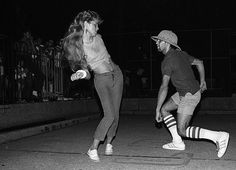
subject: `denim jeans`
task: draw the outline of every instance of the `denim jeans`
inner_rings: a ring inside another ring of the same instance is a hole
[[[115,66],[114,70],[111,72],[100,74],[95,74],[94,78],[94,82],[96,90],[100,99],[104,114],[104,116],[100,122],[95,132],[94,137],[94,138],[99,140],[102,141],[105,139],[106,135],[109,137],[114,137],[116,133],[118,125],[119,119],[119,113],[122,96],[123,90],[123,75],[119,67]]]

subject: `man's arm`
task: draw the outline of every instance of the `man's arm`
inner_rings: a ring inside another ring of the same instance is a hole
[[[196,66],[200,76],[200,86],[201,92],[202,92],[207,89],[207,88],[205,80],[205,71],[203,63],[203,61],[198,59],[194,59],[193,63],[191,64]]]
[[[161,122],[162,120],[160,112],[160,110],[166,98],[168,91],[168,86],[170,78],[170,76],[164,75],[162,79],[162,83],[159,89],[158,96],[158,98],[156,110],[156,118],[157,122]]]

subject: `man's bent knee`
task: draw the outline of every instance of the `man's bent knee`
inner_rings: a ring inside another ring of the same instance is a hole
[[[163,117],[165,117],[171,114],[164,108],[166,107],[162,107],[161,109],[161,113]]]
[[[179,135],[183,137],[186,137],[186,129],[184,128],[178,127],[177,130]]]

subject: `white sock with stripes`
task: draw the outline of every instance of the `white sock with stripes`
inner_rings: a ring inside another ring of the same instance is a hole
[[[195,139],[206,139],[210,140],[214,142],[216,142],[218,136],[218,132],[217,131],[213,131],[205,129],[198,127],[191,126],[187,128],[186,131],[186,137],[192,138]]]
[[[164,122],[169,130],[171,134],[173,141],[174,142],[178,143],[182,142],[182,138],[181,137],[178,133],[177,130],[176,121],[174,117],[172,116],[174,115],[169,115],[165,117],[164,118]]]

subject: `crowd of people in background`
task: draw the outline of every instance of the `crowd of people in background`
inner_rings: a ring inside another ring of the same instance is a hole
[[[92,84],[89,82],[77,83],[71,82],[69,77],[71,73],[67,65],[66,60],[63,60],[63,52],[60,41],[56,42],[52,40],[45,41],[40,38],[34,38],[30,32],[25,32],[21,38],[10,45],[12,49],[10,53],[1,51],[0,58],[0,73],[1,77],[0,86],[0,103],[31,102],[35,102],[52,100],[56,100],[61,98],[65,99],[71,99],[75,97],[79,98],[91,96],[90,92],[86,93],[86,95],[84,91],[90,91],[90,89],[88,90],[87,84]],[[79,86],[79,88],[74,88],[74,86]]]
[[[11,53],[7,52],[3,52],[0,49],[0,71],[1,75],[0,92],[0,103],[33,102],[62,99],[61,98],[66,100],[76,98],[89,98],[94,97],[94,84],[89,80],[76,81],[72,82],[70,79],[71,71],[68,63],[64,58],[61,44],[61,40],[56,42],[52,40],[46,41],[40,38],[34,38],[30,32],[25,32],[20,39],[11,44]],[[145,97],[146,93],[145,89],[148,89],[148,70],[140,66],[132,70],[123,68],[121,65],[124,76],[124,97]]]

